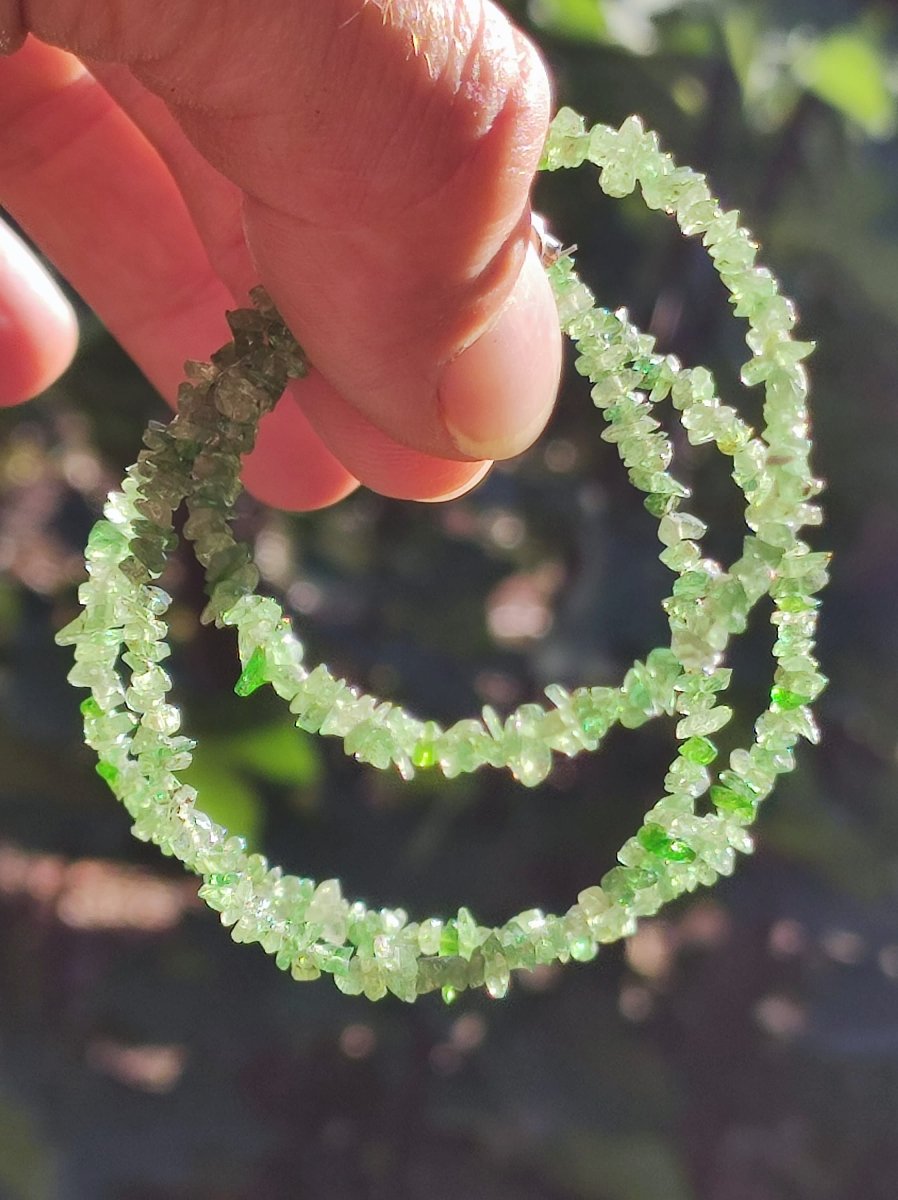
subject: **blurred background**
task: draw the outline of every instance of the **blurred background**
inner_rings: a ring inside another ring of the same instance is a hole
[[[738,207],[803,314],[802,335],[820,343],[812,364],[818,472],[828,479],[828,524],[816,542],[837,552],[822,625],[822,661],[833,682],[818,707],[826,735],[763,808],[756,853],[729,882],[677,904],[591,964],[519,977],[505,1003],[465,995],[450,1009],[431,996],[412,1007],[344,998],[327,982],[297,986],[255,948],[235,947],[178,868],[130,838],[127,818],[94,773],[53,633],[73,615],[83,542],[106,494],[135,456],[143,424],[163,406],[87,311],[76,366],[40,401],[0,414],[0,1062],[0,1200],[419,1200],[892,1200],[898,1164],[898,268],[898,5],[884,0],[519,0],[506,6],[543,47],[563,102],[611,124],[639,111],[680,159],[708,172],[725,205]],[[545,684],[613,682],[634,657],[665,641],[655,527],[605,442],[582,380],[570,376],[548,435],[525,457],[497,469],[475,495],[442,508],[402,505],[365,493],[314,517],[291,517],[243,503],[240,520],[270,588],[285,596],[311,652],[370,688],[442,719],[537,698]],[[616,850],[658,794],[673,735],[663,721],[610,739],[605,753],[558,765],[547,784],[530,792],[489,771],[449,785],[424,777],[410,785],[347,761],[335,744],[302,736],[267,689],[242,702],[232,696],[236,659],[227,637],[200,628],[201,578],[186,555],[172,568],[174,668],[187,730],[201,739],[192,778],[210,811],[292,870],[343,879],[349,894],[424,914],[470,905],[483,923],[536,904],[557,912],[613,865]],[[706,256],[636,200],[608,202],[586,173],[541,180],[537,199],[606,306],[624,305],[687,363],[708,363],[730,395],[746,350]],[[716,459],[680,445],[678,476],[697,488],[699,512],[723,526],[713,549],[731,556],[740,529],[737,496]],[[745,742],[770,680],[766,613],[736,651],[738,735]]]

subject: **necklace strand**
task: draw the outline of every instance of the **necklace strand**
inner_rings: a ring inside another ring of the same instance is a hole
[[[717,394],[712,374],[660,354],[625,314],[598,307],[564,251],[547,266],[563,331],[576,343],[576,369],[589,380],[611,442],[658,525],[662,562],[677,576],[665,608],[671,641],[634,664],[619,687],[546,688],[549,705],[524,704],[503,720],[493,709],[444,728],[336,679],[324,664],[307,671],[301,644],[276,600],[255,595],[259,573],[230,528],[242,457],[252,448],[260,418],[274,406],[288,381],[307,372],[305,357],[262,290],[253,292],[254,307],[228,314],[233,339],[206,363],[188,363],[176,415],[168,426],[150,423],[143,450],[90,535],[86,553],[88,580],[78,591],[83,612],[56,637],[76,653],[69,681],[92,692],[82,705],[86,741],[100,755],[97,770],[134,819],[133,832],[204,878],[199,894],[240,942],[256,942],[298,981],[330,974],[341,991],[377,1000],[389,992],[407,1001],[439,988],[448,1002],[462,989],[484,986],[495,999],[507,993],[512,972],[556,961],[586,961],[678,895],[733,872],[736,853],[753,849],[748,828],[779,774],[792,769],[798,739],[819,739],[809,706],[826,684],[813,654],[819,591],[826,581],[828,554],[811,551],[799,531],[821,521],[814,499],[821,487],[810,472],[805,358],[813,347],[791,337],[797,315],[770,272],[756,263],[756,246],[733,212],[722,211],[700,173],[677,166],[635,116],[614,131],[563,108],[553,122],[541,166],[552,170],[593,162],[606,195],[622,198],[639,186],[647,206],[674,215],[684,236],[701,237],[748,333],[744,385],[765,385],[764,428],[759,436]],[[180,733],[180,712],[169,700],[165,614],[171,598],[155,584],[177,542],[173,517],[186,504],[185,533],[204,569],[209,600],[201,619],[236,629],[241,668],[235,691],[243,697],[267,683],[287,702],[301,729],[342,739],[347,754],[378,768],[396,767],[405,779],[419,769],[436,769],[451,777],[483,767],[507,768],[522,785],[534,786],[547,777],[555,756],[594,751],[614,724],[634,728],[661,714],[676,718],[677,753],[664,780],[665,793],[619,852],[617,864],[559,917],[531,908],[496,928],[482,927],[465,906],[454,917],[411,921],[402,909],[372,909],[344,898],[340,883],[286,875],[202,812],[195,791],[178,780],[196,744]],[[703,523],[683,508],[690,492],[669,473],[673,447],[652,412],[669,398],[692,445],[713,442],[732,462],[732,476],[745,498],[744,552],[727,570],[702,554]],[[719,754],[712,739],[733,715],[722,699],[732,672],[722,665],[730,638],[744,631],[751,608],[767,596],[772,602],[775,667],[768,709],[756,720],[754,744],[731,753],[728,767],[710,776]]]

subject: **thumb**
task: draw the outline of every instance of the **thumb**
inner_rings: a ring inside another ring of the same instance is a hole
[[[528,193],[545,134],[549,105],[548,78],[534,50],[490,0],[297,0],[292,5],[225,0],[211,6],[200,0],[49,0],[24,8],[31,30],[39,37],[91,58],[125,62],[140,81],[163,99],[200,152],[243,190],[245,235],[261,278],[318,369],[350,406],[393,438],[433,456],[483,458],[508,457],[532,442],[549,415],[560,369],[560,339],[552,296],[529,240]],[[326,436],[334,404],[314,405],[309,415]]]

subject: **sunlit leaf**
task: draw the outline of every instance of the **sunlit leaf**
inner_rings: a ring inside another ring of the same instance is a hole
[[[246,777],[236,768],[236,764],[223,745],[207,739],[196,748],[192,765],[183,774],[184,782],[197,789],[199,805],[213,820],[223,825],[232,833],[245,837],[250,849],[257,849],[264,824],[264,811],[258,795]]]
[[[535,24],[555,35],[590,41],[604,41],[607,30],[602,0],[531,0],[529,7],[530,15]]]
[[[658,41],[654,24],[654,19],[662,14],[685,6],[682,0],[605,0],[605,17],[610,40],[618,43],[635,54],[648,54],[657,49]]]
[[[231,762],[250,771],[258,777],[270,782],[298,786],[311,786],[319,781],[322,769],[314,738],[295,728],[292,723],[282,722],[239,734],[229,741],[227,751]]]
[[[794,66],[797,76],[804,86],[856,123],[871,137],[887,137],[895,128],[896,100],[888,85],[888,65],[884,55],[865,33],[859,30],[843,29],[804,46],[798,54]]]
[[[735,6],[727,9],[722,22],[722,27],[725,43],[733,71],[744,90],[748,82],[750,70],[756,53],[759,22],[758,14],[747,6]]]
[[[647,54],[656,48],[656,37],[653,23],[655,16],[682,6],[684,0],[531,0],[529,7],[530,15],[535,24],[556,35],[579,40],[617,44],[637,54]]]

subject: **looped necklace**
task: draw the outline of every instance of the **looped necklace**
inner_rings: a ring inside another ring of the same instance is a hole
[[[634,116],[616,131],[563,108],[552,123],[541,167],[552,170],[594,163],[604,193],[622,198],[639,186],[647,206],[675,216],[683,235],[701,238],[748,331],[744,385],[764,384],[763,431],[756,433],[719,397],[711,373],[656,352],[654,339],[635,328],[625,312],[601,309],[575,272],[570,252],[547,241],[543,255],[563,330],[576,346],[576,369],[593,383],[591,395],[632,482],[657,521],[662,561],[676,577],[665,606],[671,642],[632,665],[619,687],[546,688],[549,706],[527,703],[503,719],[492,709],[444,728],[336,679],[326,666],[304,667],[302,646],[276,600],[254,594],[260,578],[249,551],[230,530],[242,458],[252,447],[260,418],[274,406],[289,379],[306,374],[304,354],[261,289],[252,294],[255,307],[228,314],[233,339],[205,363],[187,363],[176,415],[168,426],[150,423],[141,453],[89,536],[80,615],[57,635],[58,644],[75,646],[71,684],[91,689],[83,704],[85,740],[99,755],[97,770],[134,819],[133,832],[203,877],[199,893],[239,942],[256,942],[298,981],[330,974],[341,991],[377,1000],[389,992],[408,1002],[439,988],[447,1002],[463,989],[483,986],[494,999],[507,993],[512,972],[556,961],[588,961],[670,900],[733,871],[736,853],[752,851],[749,828],[779,774],[792,769],[798,739],[819,740],[809,706],[826,684],[813,654],[819,591],[826,581],[828,554],[812,551],[798,534],[821,519],[813,499],[821,488],[809,468],[808,385],[802,361],[813,347],[791,337],[797,314],[770,272],[756,263],[756,246],[734,212],[722,211],[701,174],[676,165]],[[665,792],[618,854],[618,863],[559,916],[529,908],[494,929],[481,926],[466,906],[453,917],[410,921],[403,909],[373,909],[344,897],[338,880],[315,881],[283,873],[204,813],[194,790],[178,781],[196,743],[179,733],[180,713],[167,697],[172,682],[165,671],[168,595],[155,584],[177,542],[172,517],[185,504],[185,533],[205,571],[209,601],[201,619],[236,629],[241,671],[234,690],[243,697],[267,683],[284,699],[302,730],[342,739],[346,753],[379,769],[395,766],[406,780],[423,768],[451,777],[486,766],[506,768],[526,787],[546,779],[555,756],[594,751],[615,723],[632,729],[663,713],[676,718],[677,753],[664,780]],[[669,398],[692,445],[712,443],[732,461],[732,477],[745,497],[746,534],[741,556],[726,569],[702,554],[703,523],[684,507],[690,492],[668,472],[673,450],[652,409]],[[733,751],[722,771],[713,737],[733,715],[723,700],[732,672],[723,664],[730,637],[744,631],[751,609],[769,597],[776,636],[769,706],[756,721],[753,745]]]

